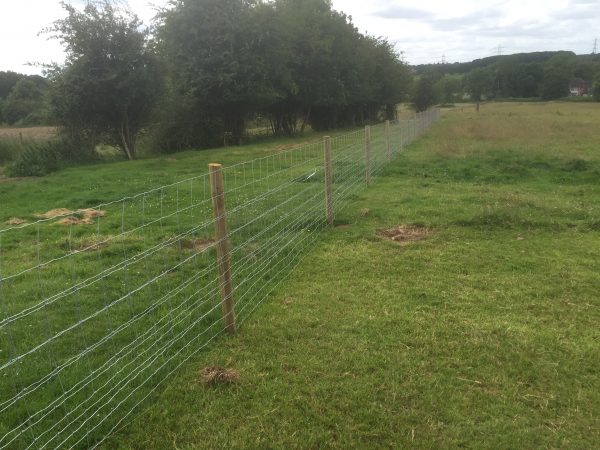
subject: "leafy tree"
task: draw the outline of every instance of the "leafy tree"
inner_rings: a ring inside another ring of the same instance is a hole
[[[436,84],[434,89],[438,96],[440,101],[446,104],[450,104],[455,102],[461,98],[463,90],[463,81],[461,75],[446,75],[441,78]]]
[[[515,67],[508,81],[510,89],[508,97],[527,98],[537,97],[539,94],[539,87],[542,81],[544,75],[543,66],[538,63],[531,63],[527,64],[522,64]]]
[[[243,0],[178,0],[173,9],[163,13],[159,35],[162,41],[163,51],[170,65],[173,84],[180,93],[195,100],[195,109],[216,117],[221,121],[223,130],[231,132],[237,142],[241,139],[248,116],[255,106],[268,104],[277,94],[269,82],[270,72],[276,65],[265,57],[265,48],[268,44],[252,14],[251,2]]]
[[[35,113],[43,110],[44,100],[44,94],[41,88],[33,81],[27,78],[21,78],[15,85],[4,102],[2,116],[4,121],[11,125],[21,121],[25,121]],[[36,122],[30,120],[29,123]]]
[[[91,150],[98,140],[120,147],[127,158],[132,160],[136,155],[136,138],[146,122],[160,86],[159,65],[148,42],[148,32],[137,17],[114,6],[110,0],[89,1],[81,11],[66,3],[62,3],[68,17],[56,22],[48,31],[64,45],[67,55],[66,64],[50,69],[52,113],[57,122],[68,134],[84,139]]]
[[[594,101],[599,102],[600,102],[600,74],[598,74],[594,80],[592,88],[592,94]]]
[[[477,103],[477,108],[479,111],[479,104],[484,96],[488,96],[492,90],[493,79],[489,71],[484,69],[475,69],[469,73],[466,78],[466,86],[467,90],[470,95],[472,100]]]
[[[412,97],[412,102],[414,107],[417,112],[421,112],[436,104],[439,99],[439,93],[435,91],[441,78],[438,72],[430,72],[423,75],[416,80]]]
[[[17,83],[21,79],[25,76],[15,72],[9,71],[0,71],[0,99],[5,99],[10,93],[13,88]]]
[[[542,99],[547,100],[555,99],[567,96],[569,93],[569,83],[574,72],[574,68],[576,60],[574,55],[569,52],[561,52],[549,60],[544,67],[544,75],[540,87],[540,95]]]
[[[248,120],[259,115],[270,119],[273,130],[279,134],[291,134],[309,124],[316,130],[365,122],[385,117],[394,118],[396,103],[404,98],[409,80],[408,71],[391,45],[384,40],[361,35],[346,15],[334,11],[329,0],[275,0],[271,2],[244,0],[177,0],[172,2],[172,8],[162,12],[158,29],[161,52],[168,64],[170,90],[181,99],[189,114],[188,123],[202,116],[204,125],[211,126],[214,141],[226,131],[231,132],[235,141],[242,139]],[[209,131],[189,137],[195,138],[210,135]]]

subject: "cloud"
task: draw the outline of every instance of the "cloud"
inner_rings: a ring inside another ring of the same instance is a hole
[[[387,19],[398,19],[425,20],[433,18],[434,16],[432,12],[427,11],[419,9],[397,5],[391,5],[383,9],[377,11],[371,14],[372,16]]]
[[[478,10],[461,16],[449,18],[438,18],[430,21],[431,28],[435,30],[446,31],[473,30],[484,29],[490,27],[492,23],[497,23],[503,16],[503,11],[498,8],[487,8],[489,9]]]
[[[576,4],[570,6],[562,10],[556,11],[551,16],[558,21],[576,21],[597,19],[600,18],[600,11],[597,7],[587,6],[589,4],[579,3],[579,5],[585,5],[583,6],[579,6]]]

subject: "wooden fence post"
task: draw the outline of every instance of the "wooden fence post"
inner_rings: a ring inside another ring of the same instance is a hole
[[[365,150],[365,181],[367,186],[371,186],[371,128],[367,125],[365,128],[365,146],[364,144]]]
[[[334,223],[334,209],[332,188],[333,180],[332,153],[332,145],[330,136],[326,136],[324,139],[324,159],[325,181],[325,196],[326,216],[328,225],[332,227]]]
[[[405,133],[404,133],[401,120],[399,120],[399,126],[400,142],[399,146],[400,152],[401,154],[403,151],[404,143],[404,139]]]
[[[390,121],[386,119],[385,125],[385,129],[386,149],[386,157],[388,162],[391,162],[392,158],[391,152],[390,135]]]
[[[215,229],[216,245],[222,308],[223,317],[227,331],[233,334],[236,330],[236,323],[233,298],[233,289],[230,254],[230,247],[227,228],[227,222],[224,195],[222,164],[209,164],[210,180],[212,199],[212,203],[215,220]]]

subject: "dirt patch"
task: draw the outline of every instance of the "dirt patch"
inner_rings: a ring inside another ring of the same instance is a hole
[[[336,229],[348,229],[352,226],[349,224],[340,224],[335,226]]]
[[[285,152],[291,150],[295,150],[301,148],[305,146],[310,145],[310,143],[297,143],[299,144],[294,144],[282,145],[276,146],[271,149],[266,149],[268,150],[272,150],[279,153],[281,152]]]
[[[377,235],[383,238],[388,239],[402,245],[407,245],[413,242],[422,240],[430,236],[432,232],[429,228],[405,225],[398,225],[398,226],[390,229],[377,231]]]
[[[201,252],[206,250],[210,248],[215,245],[215,240],[206,238],[199,238],[195,239],[186,239],[181,241],[181,245],[182,249],[190,251]]]
[[[106,211],[91,209],[93,208],[89,208],[85,209],[80,209],[76,211],[76,214],[83,216],[84,219],[90,219],[107,216],[106,215]]]
[[[35,217],[39,219],[47,219],[62,218],[55,223],[66,226],[73,225],[91,225],[95,222],[93,219],[106,216],[106,212],[104,211],[90,208],[74,211],[64,208],[56,208],[44,213],[36,214]]]
[[[368,208],[364,208],[360,210],[360,216],[363,218],[365,218],[369,216],[371,212],[372,211]]]
[[[62,219],[56,222],[57,224],[65,226],[76,225],[91,225],[94,223],[93,219],[84,217],[85,218],[80,218],[72,216],[70,216]]]
[[[221,367],[215,366],[211,366],[201,370],[200,375],[200,382],[205,385],[212,385],[229,384],[234,383],[238,381],[240,377],[238,372],[232,369],[226,369]]]
[[[57,208],[49,211],[45,213],[40,213],[35,215],[36,218],[43,219],[53,219],[59,217],[67,216],[75,214],[75,212],[71,210],[64,208]]]
[[[26,224],[27,222],[26,220],[14,217],[5,222],[6,225],[15,226]]]

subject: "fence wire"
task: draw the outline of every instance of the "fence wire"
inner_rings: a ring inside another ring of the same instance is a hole
[[[51,211],[34,223],[12,226],[0,231],[0,448],[34,449],[96,447],[151,395],[177,369],[226,330],[221,311],[221,284],[217,267],[215,229],[209,173],[86,209]],[[276,153],[222,169],[229,234],[234,306],[238,324],[242,324],[265,298],[285,278],[317,240],[320,231],[327,226],[324,202],[324,163],[322,141]],[[364,129],[332,138],[333,212],[342,210],[365,185],[367,167],[374,181],[383,171],[387,163],[440,116],[435,109],[406,120],[370,127],[370,143]],[[366,144],[370,147],[370,157],[366,158]]]

